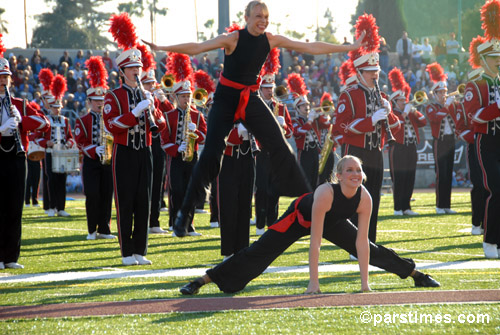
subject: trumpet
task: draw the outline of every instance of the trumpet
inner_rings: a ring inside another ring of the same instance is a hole
[[[193,93],[192,101],[196,106],[201,107],[205,107],[206,103],[208,99],[208,93],[205,89],[201,88],[197,88]]]
[[[161,79],[161,83],[162,87],[167,91],[165,92],[172,92],[174,84],[175,84],[175,79],[173,75],[171,74],[165,74]]]
[[[310,110],[320,110],[322,111],[318,114],[325,115],[335,112],[335,108],[333,102],[328,100],[324,100],[321,104],[321,106],[315,107]]]
[[[411,101],[408,102],[416,106],[418,106],[424,104],[428,102],[428,97],[425,91],[416,91],[413,98]]]
[[[289,94],[288,91],[288,89],[283,85],[279,85],[281,86],[277,86],[274,91],[274,95],[275,95],[277,99],[281,101],[287,99]]]
[[[456,91],[455,91],[447,95],[450,96],[458,96],[458,98],[464,97],[463,96],[465,92],[465,87],[467,86],[463,83],[458,85]]]

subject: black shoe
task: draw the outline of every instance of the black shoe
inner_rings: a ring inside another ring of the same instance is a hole
[[[191,222],[190,217],[189,215],[185,215],[180,210],[177,215],[176,219],[174,223],[173,230],[175,234],[175,236],[179,237],[183,237],[186,236],[187,232],[188,222]]]
[[[420,273],[413,277],[415,283],[415,287],[440,287],[440,283],[427,274]]]
[[[180,288],[180,292],[184,295],[193,295],[198,293],[199,292],[199,288],[202,286],[199,282],[195,280],[196,281],[192,281]]]

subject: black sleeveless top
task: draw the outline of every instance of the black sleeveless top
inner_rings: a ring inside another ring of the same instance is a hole
[[[252,85],[256,84],[257,79],[263,65],[270,51],[269,42],[265,33],[258,36],[251,35],[246,28],[238,31],[239,35],[237,45],[235,49],[231,55],[225,55],[224,64],[223,76],[228,79],[235,82],[246,85]]]
[[[325,224],[338,222],[338,220],[347,219],[353,216],[358,208],[361,197],[362,186],[359,187],[355,195],[350,199],[345,197],[341,190],[341,185],[334,183],[330,183],[334,193],[333,199],[333,203],[330,210],[325,214]],[[303,198],[298,205],[298,209],[303,216],[305,221],[311,221],[312,215],[312,207],[314,196],[312,192]]]

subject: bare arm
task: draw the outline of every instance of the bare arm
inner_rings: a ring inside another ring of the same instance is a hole
[[[368,268],[369,264],[370,252],[368,235],[370,218],[372,209],[372,201],[371,197],[365,188],[363,187],[360,203],[357,210],[358,216],[358,230],[356,240],[356,247],[361,279],[362,289],[363,292],[370,291],[369,282],[368,280],[369,274]]]
[[[320,293],[318,274],[318,267],[319,255],[323,231],[324,221],[326,212],[331,209],[331,205],[333,201],[333,188],[328,184],[323,184],[317,188],[314,194],[314,199],[312,207],[312,217],[309,256],[309,265],[310,279],[308,287],[305,293],[307,294],[316,293]]]

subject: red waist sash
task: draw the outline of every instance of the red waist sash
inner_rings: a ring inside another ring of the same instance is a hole
[[[220,84],[236,89],[241,90],[239,103],[235,112],[234,121],[236,121],[240,119],[245,120],[246,115],[245,112],[249,99],[250,93],[258,90],[260,86],[261,78],[259,75],[256,84],[250,86],[238,83],[230,80],[226,78],[220,73],[219,82]]]
[[[299,197],[295,202],[295,210],[281,220],[270,226],[269,228],[282,233],[286,232],[293,222],[298,218],[298,223],[305,228],[310,228],[311,224],[311,221],[306,221],[301,214],[298,209],[298,205],[303,198],[310,193],[306,193]]]

